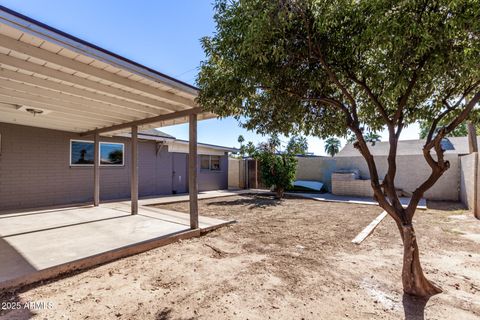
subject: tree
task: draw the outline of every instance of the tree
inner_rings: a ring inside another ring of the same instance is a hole
[[[242,146],[244,141],[245,141],[245,137],[244,139],[243,135],[239,135],[239,136],[237,140],[240,145],[241,146]]]
[[[243,145],[243,150],[241,150],[242,156],[254,157],[256,150],[256,146],[252,143],[254,142],[249,141],[246,145]]]
[[[298,162],[294,155],[304,153],[308,146],[306,139],[304,137],[294,136],[288,141],[287,148],[282,152],[280,151],[281,143],[277,134],[272,134],[268,141],[259,144],[255,152],[254,157],[259,163],[262,180],[267,187],[273,187],[275,194],[275,198],[280,199],[284,197],[284,193],[287,188],[291,187],[295,177],[297,164]]]
[[[401,1],[377,0],[335,0],[273,1],[251,0],[235,1],[217,0],[215,7],[216,34],[202,39],[202,44],[207,57],[203,63],[197,81],[200,91],[198,102],[203,108],[222,116],[246,117],[245,127],[261,133],[278,132],[286,134],[299,132],[325,139],[332,136],[346,136],[349,129],[357,137],[354,144],[368,164],[374,197],[396,222],[404,247],[402,280],[405,293],[420,296],[430,296],[442,290],[426,279],[422,270],[413,222],[416,207],[426,191],[431,188],[450,166],[441,147],[441,140],[473,115],[472,111],[480,99],[480,12],[477,0]],[[418,121],[427,121],[431,124],[423,149],[423,156],[431,169],[427,179],[416,188],[407,207],[402,206],[395,190],[397,145],[402,129]],[[374,131],[387,130],[389,146],[387,171],[381,183],[375,160],[369,149],[363,133],[365,126]],[[447,125],[440,126],[442,119],[450,119]]]
[[[460,125],[447,135],[445,136],[450,137],[463,137],[468,135],[468,132],[467,125],[465,122],[460,124]],[[426,139],[428,135],[431,125],[431,123],[425,122],[426,121],[420,123],[420,134],[419,132],[420,139]],[[438,133],[438,130],[442,127],[449,124],[444,120],[439,124],[440,128],[438,126],[435,133]],[[480,129],[477,125],[476,127],[476,131],[477,135],[480,135]]]
[[[308,149],[308,143],[306,138],[302,136],[292,136],[288,142],[287,145],[286,149],[287,153],[289,153],[295,155],[304,155],[307,153]]]
[[[237,140],[240,145],[240,148],[239,152],[241,157],[244,157],[246,153],[246,149],[244,145],[243,144],[244,140],[245,142],[245,137],[244,139],[243,135],[239,135]]]
[[[364,137],[366,142],[370,142],[373,147],[376,143],[377,142],[379,142],[381,137],[380,135],[374,132],[368,132]]]
[[[332,157],[340,151],[340,148],[341,144],[339,139],[332,137],[330,138],[328,138],[325,142],[325,152],[331,156]]]

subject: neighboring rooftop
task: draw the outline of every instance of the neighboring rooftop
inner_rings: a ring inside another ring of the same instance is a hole
[[[441,142],[446,154],[469,154],[469,149],[467,137],[448,137]],[[425,139],[417,139],[415,140],[400,140],[398,143],[397,155],[413,155],[422,154],[422,150],[425,143]],[[373,156],[387,156],[390,148],[389,142],[385,141],[377,142],[372,146],[370,142],[368,145],[369,149]],[[353,143],[349,143],[334,157],[352,157],[361,156],[358,150],[354,148]],[[476,137],[479,144],[480,144],[480,137]]]
[[[188,144],[188,140],[177,139],[173,136],[163,132],[157,129],[151,129],[147,130],[143,130],[138,133],[138,137],[142,139],[148,140],[161,141],[166,141],[173,142],[179,144]],[[203,147],[219,150],[227,152],[239,152],[239,149],[231,147],[227,147],[218,145],[202,143],[198,142],[197,145]],[[132,135],[129,133],[124,133],[117,136],[129,137]]]
[[[139,132],[140,135],[151,136],[159,137],[164,138],[171,139],[175,139],[175,137],[166,133],[163,132],[157,129],[153,128],[154,129],[143,130]]]

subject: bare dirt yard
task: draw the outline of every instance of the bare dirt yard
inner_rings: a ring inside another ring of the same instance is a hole
[[[41,319],[346,319],[480,319],[480,223],[455,204],[430,202],[431,209],[417,212],[415,221],[423,265],[428,277],[442,287],[444,292],[426,301],[403,297],[400,276],[403,250],[397,228],[388,216],[361,245],[352,245],[351,240],[383,210],[375,206],[332,203],[295,198],[277,201],[266,195],[245,195],[199,201],[200,214],[220,218],[236,219],[238,223],[218,230],[201,237],[173,244],[40,285],[34,286],[1,296],[1,301],[36,302],[41,301],[50,302],[53,307],[42,310],[5,310],[0,313],[2,319],[23,319],[31,317]],[[188,211],[188,203],[177,203],[161,207],[182,211]]]

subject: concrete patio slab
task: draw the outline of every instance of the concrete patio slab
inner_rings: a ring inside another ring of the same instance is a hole
[[[269,193],[269,190],[251,189],[239,189],[237,190],[222,190],[204,191],[198,193],[198,199],[209,199],[213,198],[234,196],[243,194],[262,193]],[[144,206],[162,204],[166,204],[178,202],[182,202],[189,201],[189,197],[188,194],[178,194],[174,195],[158,196],[150,198],[144,198],[139,200],[139,204]]]
[[[189,214],[149,207],[140,206],[138,215],[130,215],[130,208],[128,204],[120,202],[103,204],[99,207],[87,206],[59,209],[42,210],[0,215],[0,291],[50,278],[74,270],[86,268],[144,251],[182,239],[190,238],[232,222],[199,216],[200,229],[190,230]]]

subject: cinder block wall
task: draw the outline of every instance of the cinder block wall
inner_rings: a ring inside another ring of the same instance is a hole
[[[231,189],[240,189],[240,167],[242,160],[240,159],[229,158],[228,161],[229,170],[228,171],[228,188]]]
[[[401,155],[397,157],[397,173],[395,181],[396,187],[410,193],[414,191],[421,183],[427,179],[431,171],[423,156],[424,155]],[[450,162],[450,167],[431,189],[425,193],[425,198],[433,200],[442,200],[459,201],[460,197],[460,165],[458,156],[453,154],[446,154],[444,158]],[[357,157],[336,157],[336,165],[337,169],[348,169],[359,168],[361,179],[370,179],[370,176],[367,164],[363,157],[359,156]],[[388,165],[386,156],[376,156],[375,161],[379,175],[379,177],[384,177],[387,171]]]
[[[342,195],[364,197],[373,197],[373,191],[371,185],[371,180],[359,180],[361,179],[353,180],[340,180],[333,178],[332,181],[332,193],[336,195]]]

